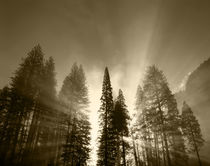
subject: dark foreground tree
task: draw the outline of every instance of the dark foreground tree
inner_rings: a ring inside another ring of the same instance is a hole
[[[63,113],[59,113],[60,109],[56,100],[56,94],[55,87],[56,83],[55,78],[55,69],[52,57],[45,61],[41,47],[37,44],[28,54],[28,55],[22,62],[12,78],[9,87],[2,90],[0,97],[1,114],[0,137],[0,165],[45,165],[50,164],[52,165],[56,163],[58,151],[58,143],[59,145],[62,131],[61,127],[62,117],[64,117]]]
[[[24,142],[29,137],[28,133],[25,128],[27,123],[26,122],[29,116],[34,113],[33,105],[35,107],[35,101],[39,95],[40,91],[40,85],[42,81],[42,76],[44,68],[44,63],[43,54],[40,46],[38,45],[31,50],[28,55],[23,61],[17,71],[16,69],[15,75],[12,79],[10,87],[10,103],[9,107],[7,111],[6,120],[4,124],[3,131],[2,136],[1,134],[2,139],[1,144],[3,144],[3,148],[4,150],[2,155],[4,164],[9,164],[7,163],[13,164],[17,162],[22,159],[17,157],[16,152],[20,154],[25,145]]]
[[[129,132],[128,127],[128,121],[130,118],[128,114],[127,105],[126,107],[125,101],[122,90],[120,88],[119,93],[117,99],[115,100],[114,107],[112,122],[113,127],[116,132],[116,134],[115,132],[118,141],[117,142],[117,158],[116,165],[120,166],[121,164],[121,157],[123,160],[123,166],[126,166],[126,143],[123,137],[129,136],[128,135]],[[120,149],[120,145],[122,146]]]
[[[189,147],[190,147],[189,150],[196,153],[198,160],[199,166],[202,166],[200,157],[199,152],[200,148],[202,147],[204,143],[204,139],[202,137],[200,126],[198,121],[194,115],[193,112],[189,106],[186,102],[183,103],[182,112],[182,116],[181,114],[182,122],[182,130],[184,134],[184,135],[187,139]]]
[[[98,157],[97,164],[97,166],[110,166],[114,165],[115,161],[116,154],[112,154],[116,152],[112,149],[116,147],[113,143],[113,133],[110,132],[113,132],[111,125],[111,114],[113,111],[113,101],[112,90],[108,68],[106,67],[105,69],[103,83],[102,87],[101,106],[99,111],[100,115],[100,128],[99,145],[97,153]]]

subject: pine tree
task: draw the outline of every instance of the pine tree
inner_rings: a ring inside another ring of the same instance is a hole
[[[87,114],[87,109],[89,101],[88,100],[88,88],[87,90],[85,75],[82,66],[78,67],[79,66],[75,63],[72,67],[70,74],[66,77],[63,83],[63,85],[59,94],[59,97],[62,102],[66,104],[69,108],[69,115],[67,121],[68,125],[67,123],[68,128],[66,136],[66,141],[62,155],[62,160],[63,158],[64,165],[70,165],[74,166],[79,164],[82,165],[86,164],[88,159],[89,159],[89,154],[90,148],[89,150],[90,136],[90,125],[89,120]]]
[[[173,95],[171,93],[169,89],[166,94],[168,99],[167,105],[167,109],[168,111],[166,117],[166,130],[168,133],[169,140],[171,152],[172,160],[172,165],[176,166],[177,165],[184,166],[188,165],[188,157],[186,153],[186,147],[185,149],[184,139],[180,129],[181,127],[181,120],[179,114],[179,112],[177,108],[177,104],[175,99]]]
[[[55,110],[55,105],[57,104],[56,97],[56,92],[55,88],[56,84],[55,75],[55,66],[54,61],[52,57],[51,57],[45,61],[44,66],[42,78],[42,82],[40,86],[40,94],[38,98],[37,108],[39,109],[39,113],[37,115],[36,119],[36,123],[34,123],[34,129],[33,133],[37,134],[35,135],[33,139],[35,148],[34,153],[37,153],[35,157],[38,163],[39,161],[39,165],[46,163],[50,163],[51,165],[55,163],[56,150],[58,143],[57,136],[58,138],[58,118],[62,118],[58,116],[58,110]],[[44,151],[46,155],[41,156],[40,153],[43,153]]]
[[[98,155],[97,166],[111,166],[115,164],[115,160],[116,154],[114,156],[112,153],[113,147],[115,148],[116,146],[112,142],[114,138],[111,136],[113,136],[111,132],[113,131],[111,125],[111,114],[113,110],[113,101],[112,90],[108,68],[106,67],[105,69],[103,82],[102,89],[101,103],[102,103],[99,111],[100,115],[100,130],[99,145],[98,149],[97,154]]]
[[[58,118],[59,113],[55,109],[57,106],[55,86],[56,82],[55,79],[54,62],[52,58],[49,58],[46,62],[41,48],[38,44],[29,52],[27,57],[22,62],[12,78],[10,85],[10,87],[2,91],[1,100],[1,105],[4,111],[3,121],[2,122],[0,131],[1,133],[0,140],[1,165],[14,165],[18,164],[23,165],[33,165],[35,160],[37,165],[43,165],[51,159],[49,158],[53,158],[50,152],[52,150],[54,138],[50,140],[49,137],[55,138],[55,130],[54,126],[58,125]],[[46,155],[40,155],[42,154],[48,154]]]
[[[113,115],[112,120],[113,120],[112,123],[113,127],[116,132],[117,133],[115,133],[118,139],[118,145],[117,149],[120,149],[119,145],[121,144],[122,146],[122,151],[118,150],[118,155],[119,157],[121,153],[122,154],[123,162],[123,166],[126,166],[126,147],[125,145],[126,143],[123,137],[126,136],[128,136],[128,121],[130,118],[128,114],[127,105],[126,107],[125,101],[122,90],[120,88],[118,96],[115,102],[114,107]],[[118,163],[119,166],[122,163]]]
[[[29,165],[34,165],[33,159],[36,160],[39,165],[43,164],[49,160],[50,145],[52,145],[51,140],[44,138],[54,133],[53,128],[55,124],[51,123],[55,112],[53,108],[53,103],[55,102],[56,94],[55,87],[56,83],[55,78],[55,71],[54,62],[52,58],[46,61],[42,57],[42,66],[39,66],[39,73],[38,82],[31,82],[32,86],[35,86],[37,83],[37,91],[32,99],[32,105],[31,110],[27,117],[27,125],[28,131],[26,131],[26,136],[27,134],[25,146],[23,153],[22,164]],[[31,53],[38,57],[41,53],[43,56],[40,46],[38,46],[35,53]],[[49,155],[40,155],[44,152]]]
[[[74,63],[71,70],[70,74],[65,78],[64,82],[59,94],[59,98],[64,102],[75,108],[78,110],[83,109],[83,111],[85,111],[84,109],[86,109],[89,102],[88,97],[88,90],[86,84],[86,80],[85,76],[84,71],[81,65],[80,64],[80,68],[76,63]],[[72,111],[71,113],[73,113]],[[76,108],[77,107],[79,108]]]
[[[25,128],[26,120],[29,115],[33,110],[31,109],[33,105],[33,101],[36,97],[39,92],[42,71],[43,69],[43,54],[39,45],[37,45],[29,52],[27,57],[23,61],[20,65],[18,69],[15,73],[15,75],[12,79],[10,87],[11,91],[10,100],[10,105],[8,109],[7,116],[7,121],[4,125],[5,132],[4,135],[5,139],[3,140],[8,143],[5,151],[3,155],[5,162],[9,161],[11,165],[17,159],[15,154],[22,149],[24,145],[20,144],[26,137],[26,133]]]
[[[168,166],[171,166],[171,160],[169,152],[169,144],[166,133],[165,128],[165,118],[163,110],[164,105],[163,103],[165,99],[164,97],[165,87],[167,87],[167,84],[165,78],[161,72],[154,66],[152,66],[148,68],[143,85],[144,103],[141,118],[141,124],[144,130],[144,134],[143,138],[144,138],[147,145],[145,150],[147,158],[148,164],[153,165],[154,165],[154,158],[152,148],[153,139],[152,138],[157,134],[162,140],[163,138],[164,146],[163,153],[167,158]],[[165,153],[166,150],[166,155]]]
[[[190,147],[190,151],[196,152],[196,153],[198,160],[199,166],[202,166],[201,161],[199,153],[200,148],[202,147],[204,143],[204,139],[202,137],[200,126],[198,121],[194,115],[193,112],[189,106],[186,102],[183,102],[182,113],[181,117],[182,119],[182,130],[183,132],[185,137],[187,138],[188,144]]]
[[[142,164],[146,164],[147,162],[145,158],[140,159],[139,152],[138,143],[140,139],[143,142],[141,148],[143,156],[144,156],[145,150],[144,143],[146,143],[146,131],[144,126],[145,126],[143,118],[142,119],[143,111],[142,113],[143,107],[143,100],[144,98],[142,86],[138,85],[136,94],[135,107],[135,111],[136,111],[134,115],[133,116],[133,121],[135,122],[131,128],[132,143],[133,147],[133,153],[135,164],[137,166],[141,166],[140,162],[141,163],[142,161]]]
[[[167,80],[161,71],[154,66],[150,66],[147,71],[145,78],[143,82],[143,88],[142,90],[138,88],[138,93],[136,104],[137,102],[136,108],[141,110],[137,120],[137,125],[139,125],[139,129],[141,137],[145,144],[144,148],[147,161],[147,165],[161,165],[161,163],[169,166],[186,164],[187,156],[185,150],[184,141],[180,129],[180,120],[176,102],[174,97],[168,86]]]
[[[33,78],[26,87],[19,87],[22,88],[28,88],[29,93],[35,93],[30,96],[28,94],[27,98],[31,103],[28,108],[24,108],[28,111],[24,119],[23,123],[23,127],[20,132],[22,136],[18,143],[21,148],[16,156],[20,156],[19,161],[23,165],[33,165],[35,159],[39,165],[43,165],[46,162],[48,162],[50,155],[51,157],[50,151],[52,144],[51,140],[45,138],[45,137],[53,136],[54,131],[53,127],[56,121],[54,116],[57,114],[54,108],[54,103],[56,103],[56,94],[55,87],[56,83],[55,78],[55,70],[53,58],[50,57],[49,60],[45,61],[42,51],[39,45],[32,49],[25,61],[26,64],[30,64],[28,68],[25,68],[29,71],[31,70],[32,72],[30,76]],[[40,155],[44,152],[49,155]],[[19,96],[23,96],[23,94],[19,94]],[[19,81],[15,78],[14,80]]]

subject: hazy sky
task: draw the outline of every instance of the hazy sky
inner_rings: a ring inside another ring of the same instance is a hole
[[[88,83],[91,103],[91,120],[96,119],[96,113],[99,107],[99,101],[101,93],[101,87],[104,67],[108,65],[110,72],[111,80],[115,93],[121,88],[125,93],[125,98],[130,109],[133,109],[134,98],[138,82],[140,82],[145,70],[145,66],[152,64],[156,64],[159,68],[163,70],[167,78],[172,89],[176,90],[184,77],[206,59],[210,56],[210,0],[0,0],[0,89],[7,83],[20,62],[21,58],[26,56],[27,52],[35,45],[39,43],[42,47],[44,52],[47,57],[51,56],[55,59],[58,85],[59,89],[65,76],[70,72],[71,65],[76,61],[84,66]]]

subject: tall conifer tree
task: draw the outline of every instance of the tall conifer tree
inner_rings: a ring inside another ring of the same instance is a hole
[[[41,150],[45,144],[52,145],[52,140],[46,139],[44,138],[46,134],[52,136],[54,132],[53,129],[56,120],[51,119],[55,119],[52,114],[56,114],[56,112],[53,108],[54,103],[56,103],[55,81],[54,64],[53,59],[51,58],[45,62],[44,55],[40,46],[41,45],[37,45],[29,52],[27,57],[23,59],[23,60],[19,67],[16,71],[14,76],[11,81],[10,86],[8,89],[7,98],[4,94],[4,100],[6,103],[4,107],[5,112],[4,121],[1,127],[0,145],[1,161],[1,165],[14,165],[18,164],[23,165],[31,165],[35,164],[33,160],[36,160],[36,164],[42,165],[48,161],[50,155],[40,155]],[[45,148],[45,154],[49,154],[49,148]]]
[[[41,81],[44,64],[43,65],[44,60],[42,51],[40,46],[37,45],[29,52],[27,57],[23,61],[16,72],[14,77],[12,77],[11,86],[11,96],[10,107],[8,110],[8,116],[7,123],[4,124],[4,128],[6,129],[5,141],[7,142],[7,149],[3,155],[5,160],[9,159],[10,164],[14,161],[15,153],[23,147],[18,146],[20,141],[25,137],[24,132],[20,133],[21,130],[24,130],[25,126],[25,121],[31,113],[35,110],[31,109],[34,104],[34,99],[38,96],[40,88]],[[19,135],[22,134],[22,136]]]
[[[143,88],[142,92],[138,98],[137,104],[136,108],[141,108],[141,113],[139,116],[138,122],[139,128],[143,136],[141,136],[145,143],[145,152],[147,160],[147,165],[159,165],[162,163],[169,166],[176,165],[186,165],[187,156],[185,150],[184,141],[180,129],[180,120],[176,102],[174,97],[168,86],[167,80],[161,71],[154,66],[150,66],[147,71],[145,78],[143,82]],[[138,103],[141,102],[141,104]]]
[[[186,102],[183,103],[182,112],[182,116],[181,114],[182,122],[182,130],[184,134],[184,135],[187,139],[190,151],[195,152],[197,156],[199,165],[200,166],[202,165],[199,153],[200,148],[203,146],[204,142],[204,140],[202,136],[200,126],[198,121],[194,115],[193,112],[189,106]]]
[[[113,152],[111,149],[116,146],[111,143],[113,143],[112,140],[114,138],[111,138],[111,131],[113,131],[111,125],[111,114],[113,110],[113,101],[112,90],[109,73],[107,66],[105,69],[103,83],[102,87],[101,106],[99,111],[100,115],[100,130],[99,145],[97,154],[98,154],[97,166],[110,166],[114,165],[115,161],[115,154],[113,157],[112,152]]]
[[[68,124],[68,130],[66,136],[66,141],[62,155],[62,160],[63,158],[64,165],[70,165],[72,166],[80,164],[80,165],[84,165],[86,164],[88,159],[89,159],[89,155],[90,147],[89,149],[90,135],[90,125],[87,113],[87,109],[89,101],[88,98],[88,90],[87,88],[85,75],[82,66],[78,67],[79,66],[75,63],[72,67],[70,74],[66,77],[63,83],[63,85],[59,94],[59,97],[62,103],[63,101],[69,108],[69,115],[67,120]]]
[[[117,137],[118,141],[117,142],[117,148],[118,152],[117,157],[118,163],[116,164],[121,165],[119,158],[121,157],[121,153],[122,154],[123,164],[123,166],[126,166],[126,143],[123,137],[126,136],[128,136],[128,121],[130,118],[128,114],[127,105],[126,107],[125,101],[122,90],[120,88],[118,96],[114,104],[114,108],[112,122],[113,128],[116,132],[115,133]],[[122,147],[121,150],[119,145],[123,146]]]

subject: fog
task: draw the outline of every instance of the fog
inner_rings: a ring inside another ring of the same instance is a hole
[[[110,72],[113,89],[115,96],[119,88],[124,91],[127,105],[132,114],[134,101],[137,85],[141,83],[145,71],[145,67],[154,63],[163,70],[173,91],[177,91],[184,78],[203,61],[209,57],[210,47],[210,35],[209,31],[210,27],[210,2],[206,0],[115,0],[110,1],[104,0],[63,0],[59,1],[53,0],[21,0],[17,1],[13,0],[2,0],[0,10],[1,19],[0,34],[0,85],[1,89],[7,83],[20,62],[20,59],[25,56],[33,46],[39,43],[42,47],[44,52],[47,57],[51,56],[55,59],[57,84],[58,92],[65,77],[70,71],[72,64],[76,62],[83,65],[86,74],[87,82],[89,89],[91,118],[92,124],[96,123],[97,111],[99,108],[104,67],[108,66]],[[93,143],[96,138],[97,125],[93,125]]]

